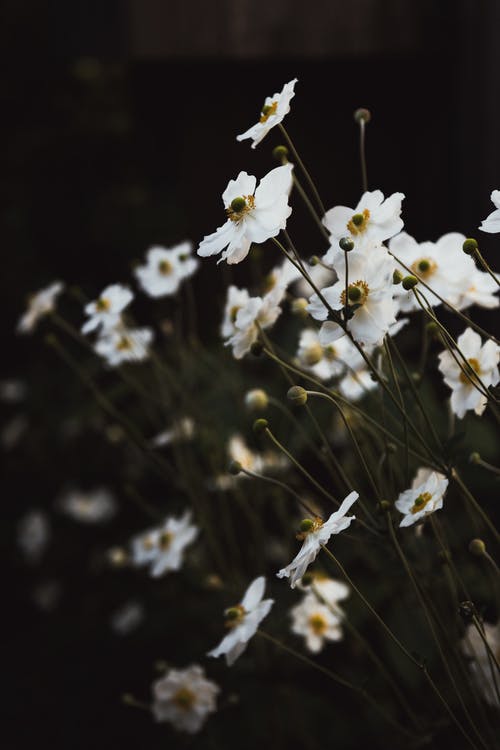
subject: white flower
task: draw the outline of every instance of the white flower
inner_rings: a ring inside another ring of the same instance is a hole
[[[265,286],[265,291],[268,292],[277,287],[281,289],[285,292],[290,285],[302,278],[301,272],[288,259],[284,258],[283,262],[279,265],[272,268],[265,278],[264,282]]]
[[[298,79],[294,79],[285,84],[281,92],[275,94],[271,97],[267,97],[261,111],[259,122],[254,125],[245,132],[237,136],[237,140],[241,141],[249,138],[253,139],[252,148],[256,147],[273,127],[282,122],[283,119],[290,110],[290,102],[294,95],[294,87]]]
[[[333,310],[343,310],[346,304],[355,311],[347,323],[347,327],[357,342],[362,345],[379,345],[392,324],[396,322],[396,306],[393,299],[393,285],[392,281],[394,262],[383,246],[373,245],[368,253],[351,252],[348,256],[348,285],[346,301],[345,272],[345,260],[344,253],[340,251],[333,257],[334,265],[339,280],[333,285],[321,290],[322,295]],[[328,346],[344,335],[343,329],[334,321],[327,321],[328,310],[317,294],[313,294],[307,309],[316,320],[326,321],[321,328],[320,339],[323,346]]]
[[[227,447],[227,452],[229,460],[241,464],[242,468],[257,473],[261,473],[266,470],[279,471],[287,468],[290,462],[284,455],[271,451],[266,451],[262,453],[257,453],[250,450],[242,436],[239,434],[235,434],[230,437]],[[232,489],[237,481],[249,478],[243,471],[237,475],[223,474],[216,477],[213,486],[223,491]]]
[[[226,626],[231,630],[216,648],[208,652],[208,656],[217,657],[225,654],[227,665],[231,666],[244,651],[250,638],[255,634],[261,621],[267,616],[274,602],[272,599],[262,600],[265,587],[265,577],[257,577],[249,586],[241,602],[225,611],[226,619]]]
[[[491,200],[495,206],[495,210],[484,220],[482,222],[478,229],[488,233],[496,233],[500,232],[500,190],[494,190],[491,194]]]
[[[500,707],[495,688],[494,678],[491,671],[496,669],[482,638],[474,624],[469,624],[461,643],[464,654],[471,659],[470,666],[475,683],[488,703],[493,706]],[[484,631],[484,637],[490,648],[498,660],[500,659],[500,628],[499,623],[493,624],[483,623]]]
[[[303,539],[303,543],[299,552],[289,565],[277,572],[278,578],[290,577],[290,584],[293,589],[297,582],[304,574],[310,564],[316,558],[321,546],[326,544],[333,534],[337,534],[349,527],[351,522],[356,517],[345,515],[360,495],[355,490],[346,497],[337,511],[332,514],[327,521],[323,522],[320,518],[304,520],[301,525],[302,533],[297,537]]]
[[[350,237],[354,242],[356,248],[364,249],[366,243],[380,243],[397,234],[403,227],[403,222],[400,217],[401,211],[401,203],[405,196],[401,193],[395,193],[386,199],[380,190],[364,192],[355,210],[341,205],[327,211],[322,221],[331,235],[332,246],[325,257],[325,262],[329,263],[330,259],[337,250],[339,240],[344,237]]]
[[[100,488],[86,492],[75,489],[70,490],[62,496],[58,502],[58,506],[62,512],[79,522],[90,524],[106,522],[112,518],[117,512],[117,504],[113,495],[106,488]]]
[[[18,543],[25,557],[29,562],[38,563],[43,555],[46,549],[50,539],[50,527],[47,515],[39,510],[32,510],[21,519],[18,526],[18,532],[17,537]]]
[[[499,382],[498,364],[500,357],[500,348],[494,341],[489,340],[483,345],[479,334],[468,327],[457,339],[457,345],[467,361],[472,371],[468,377],[448,350],[443,351],[439,356],[439,369],[443,374],[445,383],[452,389],[451,402],[452,411],[461,419],[468,410],[474,410],[477,415],[481,415],[486,408],[487,398],[472,384],[475,372],[486,388]],[[465,369],[465,364],[457,352],[457,359]]]
[[[314,593],[308,593],[303,598],[301,602],[289,611],[292,618],[292,632],[305,638],[307,649],[314,653],[321,652],[325,640],[337,641],[342,639],[341,618],[333,612],[329,607],[322,603]]]
[[[134,564],[138,566],[149,565],[151,577],[158,577],[169,571],[177,571],[181,567],[185,548],[193,542],[199,533],[199,529],[190,523],[192,514],[187,510],[182,517],[178,519],[171,517],[166,519],[161,527],[152,529],[141,534],[132,540],[132,559]]]
[[[499,287],[493,278],[486,272],[480,271],[472,261],[470,271],[464,279],[460,291],[460,295],[456,305],[458,309],[463,310],[473,305],[489,309],[495,308],[499,306],[499,299],[495,295],[499,292]],[[499,273],[494,273],[498,277]]]
[[[448,479],[443,475],[426,468],[420,468],[417,473],[412,483],[411,489],[406,490],[400,494],[394,505],[404,516],[399,527],[406,527],[412,525],[426,516],[443,507],[443,498],[448,486]]]
[[[123,311],[133,299],[133,295],[129,288],[118,284],[114,284],[105,288],[97,300],[87,304],[84,309],[85,313],[89,318],[82,327],[82,333],[86,334],[100,327],[105,332],[116,327],[120,320],[120,316]]]
[[[149,355],[149,347],[153,339],[153,333],[151,329],[147,328],[127,328],[120,326],[115,329],[104,332],[97,341],[94,347],[97,354],[104,358],[109,366],[114,367],[126,362],[138,362],[146,359]]]
[[[152,440],[152,444],[156,447],[161,447],[178,442],[191,440],[195,434],[195,424],[193,419],[189,417],[183,417],[176,421],[171,428],[160,433]]]
[[[240,289],[231,284],[228,288],[223,320],[221,326],[221,336],[226,339],[232,336],[236,333],[236,329],[235,325],[236,317],[240,309],[245,306],[250,298],[249,292],[245,289]]]
[[[304,264],[307,272],[316,287],[320,289],[324,287],[329,286],[336,280],[335,272],[331,269],[326,267],[321,263],[317,263],[316,265]],[[301,276],[293,290],[301,296],[308,297],[314,291],[309,282],[301,275]]]
[[[29,297],[28,302],[28,309],[20,319],[17,325],[17,332],[23,334],[31,333],[35,328],[38,321],[44,316],[55,309],[55,303],[58,296],[63,290],[64,286],[62,282],[57,281]]]
[[[195,664],[183,670],[169,669],[163,677],[152,684],[153,699],[152,711],[157,722],[167,721],[176,729],[192,734],[198,733],[207,719],[208,715],[216,711],[216,697],[220,690],[216,683],[206,679],[203,668]]]
[[[330,578],[321,572],[315,571],[307,573],[308,582],[304,583],[302,579],[297,582],[297,587],[306,593],[312,591],[329,606],[339,610],[342,614],[338,602],[348,597],[350,593],[350,589],[348,585],[343,582]]]
[[[198,247],[198,255],[205,257],[217,254],[224,250],[221,260],[225,260],[230,264],[239,263],[247,256],[251,243],[261,243],[279,234],[286,226],[286,221],[292,210],[288,203],[288,198],[292,183],[292,165],[288,164],[271,170],[261,181],[256,189],[256,178],[241,171],[235,180],[231,180],[222,196],[223,203],[228,217],[226,222],[213,233],[205,237]]]
[[[191,242],[184,242],[170,249],[157,246],[150,248],[147,253],[145,265],[137,267],[134,272],[143,290],[150,296],[156,298],[175,294],[183,280],[194,274],[199,264],[198,260],[191,256],[193,248]]]
[[[113,631],[122,636],[125,636],[134,631],[140,625],[144,618],[144,607],[138,602],[133,600],[129,600],[113,613],[110,620],[110,625]]]
[[[263,297],[250,297],[245,304],[238,309],[234,321],[234,334],[225,342],[225,346],[232,346],[233,355],[236,359],[240,359],[249,352],[253,343],[259,338],[259,327],[266,330],[273,325],[281,313],[280,304],[284,291],[281,287],[276,287]]]

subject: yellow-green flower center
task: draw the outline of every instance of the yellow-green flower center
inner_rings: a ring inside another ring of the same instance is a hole
[[[103,297],[102,297],[98,299],[96,303],[96,307],[97,311],[101,312],[105,312],[109,310],[110,308],[110,303],[108,299]]]
[[[320,636],[324,635],[328,627],[327,619],[320,613],[313,613],[309,618],[309,626],[315,635]]]
[[[432,493],[426,492],[421,494],[416,498],[412,507],[410,510],[411,513],[414,514],[424,509],[429,502],[432,498]]]
[[[350,233],[355,236],[361,234],[366,231],[369,221],[370,216],[370,212],[368,209],[364,209],[361,213],[357,213],[353,215],[351,219],[347,224],[347,228]]]
[[[264,123],[268,120],[270,116],[275,114],[277,109],[278,103],[276,100],[269,105],[266,104],[262,107],[260,119],[260,123]]]
[[[480,375],[481,370],[479,362],[476,358],[470,358],[466,361],[473,372],[468,371],[467,374],[462,370],[459,377],[460,381],[465,384],[471,384],[471,379],[474,380],[474,373]]]
[[[176,706],[182,710],[190,710],[193,706],[196,700],[196,696],[190,689],[186,687],[182,687],[173,695],[172,699]]]
[[[368,284],[362,280],[358,280],[348,285],[347,291],[347,303],[350,305],[356,304],[357,305],[363,305],[368,298],[369,290]],[[346,290],[344,289],[341,294],[341,302],[344,307],[346,304]]]
[[[226,621],[225,624],[227,628],[233,628],[242,622],[246,613],[245,608],[241,604],[237,604],[232,607],[228,608],[225,612]]]
[[[124,351],[132,349],[132,342],[130,338],[126,336],[122,336],[119,341],[117,345],[117,350],[122,351]]]
[[[414,262],[411,267],[413,273],[421,278],[427,279],[431,277],[437,269],[437,265],[435,261],[429,258],[423,257]]]
[[[234,198],[231,202],[230,206],[226,209],[226,214],[231,221],[237,222],[241,220],[245,214],[255,208],[255,197],[252,195],[247,195]]]
[[[171,274],[173,270],[173,266],[172,265],[168,260],[164,259],[159,262],[158,267],[160,274],[165,275],[169,275]]]

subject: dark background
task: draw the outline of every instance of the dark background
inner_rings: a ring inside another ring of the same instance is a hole
[[[117,639],[106,626],[116,574],[96,573],[95,550],[113,543],[116,533],[76,528],[59,518],[54,532],[66,536],[66,544],[43,573],[26,568],[15,548],[15,525],[20,515],[30,507],[49,507],[64,481],[94,482],[105,479],[114,453],[95,455],[92,445],[84,441],[73,459],[50,416],[59,427],[64,409],[78,393],[41,339],[22,340],[11,334],[28,293],[59,277],[93,295],[112,281],[127,281],[131,265],[152,243],[170,244],[188,237],[195,242],[222,222],[220,193],[241,168],[261,176],[270,166],[270,149],[280,141],[274,132],[254,151],[234,139],[253,122],[264,98],[295,76],[299,81],[286,126],[314,176],[327,207],[340,203],[355,205],[360,192],[357,135],[351,112],[362,104],[374,113],[368,131],[369,187],[404,192],[405,229],[422,241],[453,230],[475,235],[479,221],[492,210],[488,193],[499,186],[498,89],[500,4],[492,1],[408,2],[375,0],[304,2],[130,2],[4,2],[1,29],[3,56],[2,108],[1,237],[4,262],[1,279],[3,378],[19,377],[28,383],[29,444],[7,453],[2,543],[9,560],[4,612],[10,635],[4,667],[8,673],[9,749],[25,748],[40,740],[56,748],[121,747],[164,747],[166,733],[146,716],[122,707],[118,696],[128,688],[147,697],[152,676],[145,667],[172,650],[189,661],[195,648],[174,634],[167,646],[163,632]],[[212,336],[224,287],[214,268],[195,280],[195,293],[205,315],[207,339]],[[49,614],[38,611],[30,598],[35,584],[63,568],[64,593],[57,611]],[[304,252],[316,253],[323,248],[310,244],[307,217],[298,210],[293,232]],[[480,237],[487,255],[496,247],[494,236]],[[15,415],[11,407],[3,407],[6,422]],[[168,734],[170,742],[183,747],[184,740]],[[133,511],[122,524],[136,522]]]

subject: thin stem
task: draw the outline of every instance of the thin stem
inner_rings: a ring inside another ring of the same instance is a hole
[[[364,118],[359,118],[360,136],[360,156],[362,179],[362,184],[363,192],[366,192],[368,189],[367,166],[366,162],[365,143],[365,129],[366,123]]]
[[[293,174],[293,181],[296,188],[301,197],[315,222],[318,226],[324,238],[330,243],[330,237],[319,216],[295,174]]]
[[[292,153],[294,159],[299,165],[302,170],[314,196],[322,216],[324,216],[326,212],[318,191],[309,173],[301,159],[288,133],[281,122],[278,126]]]
[[[500,281],[490,267],[478,249],[474,250],[474,256],[478,259],[480,263],[485,270],[492,278],[500,288]]]
[[[455,468],[453,468],[451,472],[451,476],[460,489],[463,495],[471,504],[476,512],[480,515],[482,520],[491,532],[498,543],[500,540],[500,535],[491,521],[467,487],[463,481]]]
[[[384,346],[392,378],[400,400],[401,405],[404,411],[404,402],[397,375],[393,362],[388,342],[389,336],[384,336]],[[404,418],[403,424],[405,448],[405,473],[406,485],[408,486],[410,481],[409,474],[409,446],[408,427],[406,418]]]
[[[268,482],[280,487],[292,495],[303,509],[313,518],[317,515],[315,511],[301,498],[299,494],[288,485],[274,478],[259,474],[243,467],[240,468],[241,472],[250,477]]]

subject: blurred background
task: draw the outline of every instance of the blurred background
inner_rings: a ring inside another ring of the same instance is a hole
[[[32,507],[51,508],[62,487],[75,482],[87,487],[106,480],[124,456],[96,445],[91,434],[75,439],[67,407],[83,397],[80,387],[47,349],[42,336],[20,339],[13,332],[27,295],[59,277],[93,298],[107,283],[128,281],[131,267],[151,244],[170,245],[189,237],[195,244],[221,222],[220,193],[241,168],[260,176],[271,167],[271,149],[281,141],[274,131],[255,152],[234,138],[253,123],[265,97],[296,76],[299,80],[287,126],[327,205],[355,205],[361,191],[354,109],[363,105],[372,111],[367,144],[369,187],[405,193],[404,228],[423,242],[452,230],[474,236],[479,220],[492,210],[488,194],[500,184],[499,98],[498,92],[500,4],[494,0],[277,0],[215,0],[211,2],[171,0],[59,0],[35,2],[5,0],[0,31],[3,62],[2,105],[1,236],[4,258],[1,295],[2,380],[21,380],[27,393],[21,400],[2,398],[2,442],[8,467],[4,473],[2,544],[8,573],[3,615],[11,632],[7,657],[9,738],[4,748],[24,748],[42,739],[55,748],[121,747],[165,747],[165,729],[120,704],[120,695],[129,689],[148,697],[152,662],[165,657],[164,633],[137,630],[121,639],[108,626],[113,611],[122,604],[128,583],[101,569],[94,545],[104,550],[116,540],[117,530],[79,528],[55,514],[53,534],[66,539],[42,569],[27,566],[15,544],[20,515]],[[207,341],[215,340],[225,285],[213,266],[193,283]],[[306,253],[318,252],[300,219],[293,234]],[[175,648],[189,660],[196,648],[180,639]],[[132,509],[122,522],[124,529],[144,522]],[[194,743],[169,733],[172,747]],[[481,237],[486,252],[495,247],[495,237]]]

